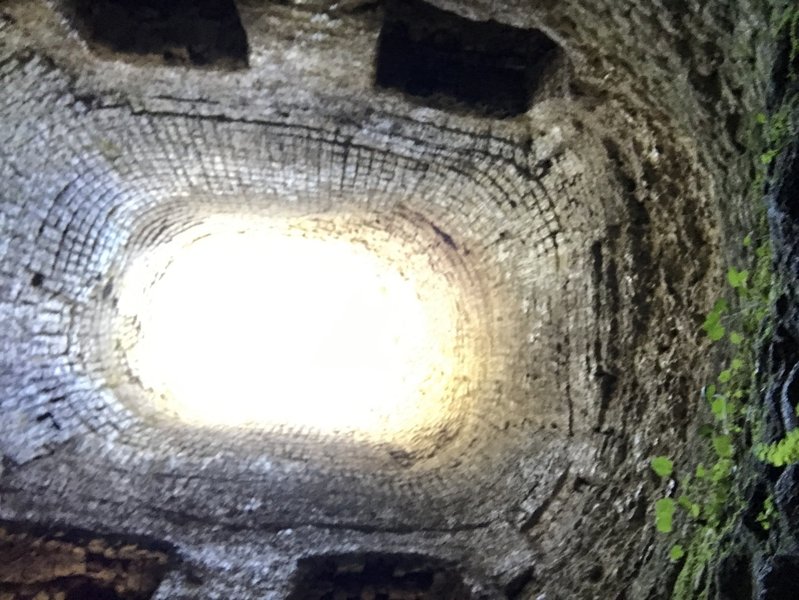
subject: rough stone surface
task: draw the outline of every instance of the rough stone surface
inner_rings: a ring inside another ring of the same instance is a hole
[[[795,574],[799,568],[799,559],[795,556],[776,555],[763,561],[757,572],[757,588],[754,597],[758,600],[788,600],[799,596],[799,583],[796,579]]]
[[[666,599],[676,566],[665,566],[668,543],[656,537],[650,506],[661,490],[647,462],[653,454],[689,452],[702,406],[697,395],[714,365],[699,326],[722,286],[723,265],[753,221],[747,201],[754,165],[745,140],[746,118],[763,108],[772,50],[757,45],[769,15],[760,3],[639,0],[620,6],[616,0],[431,2],[459,17],[544,34],[558,46],[538,68],[526,109],[496,113],[445,86],[428,95],[406,85],[375,85],[375,60],[384,16],[397,2],[241,0],[235,4],[247,39],[246,65],[214,62],[182,37],[166,50],[160,38],[141,47],[98,45],[72,1],[8,0],[0,3],[0,194],[0,518],[18,524],[59,525],[160,541],[181,559],[160,582],[155,599],[324,597],[349,585],[348,569],[370,573],[372,588],[355,586],[363,598],[408,586],[422,597],[439,597],[437,585],[479,598]],[[152,408],[153,393],[131,374],[123,347],[136,336],[135,323],[120,324],[114,284],[133,258],[220,213],[301,219],[337,238],[358,240],[380,251],[386,238],[426,260],[461,293],[463,318],[455,335],[469,368],[446,390],[447,418],[401,443],[377,443],[278,427],[235,430],[189,427]],[[460,66],[484,59],[490,48],[472,46]],[[319,586],[302,592],[297,574],[306,572]]]
[[[784,516],[790,526],[791,530],[799,531],[799,468],[795,465],[790,465],[780,477],[775,486],[775,502],[780,511]]]

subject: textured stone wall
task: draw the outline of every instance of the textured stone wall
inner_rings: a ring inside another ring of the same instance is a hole
[[[462,17],[545,34],[560,48],[547,54],[525,112],[504,118],[466,102],[375,84],[383,2],[238,2],[238,14],[247,38],[247,63],[192,59],[191,42],[110,48],[92,37],[77,2],[13,1],[0,2],[0,415],[0,518],[13,523],[53,524],[162,541],[178,556],[154,598],[282,598],[297,589],[298,571],[331,587],[347,573],[365,573],[403,584],[461,586],[476,598],[665,598],[672,574],[664,565],[665,547],[655,536],[650,510],[656,484],[647,465],[651,454],[688,445],[699,406],[696,396],[711,365],[699,326],[716,294],[727,241],[751,221],[744,201],[752,164],[742,144],[745,116],[760,107],[767,58],[758,53],[756,33],[766,17],[742,3],[573,1],[433,3]],[[445,389],[446,418],[400,441],[380,442],[277,427],[228,430],[185,425],[156,410],[119,346],[118,283],[131,259],[222,212],[247,219],[287,217],[342,239],[360,240],[380,253],[384,239],[429,261],[430,270],[459,292],[459,375]],[[424,574],[407,580],[405,568]]]

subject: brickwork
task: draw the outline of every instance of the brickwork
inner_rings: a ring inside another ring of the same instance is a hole
[[[388,553],[428,556],[478,597],[658,598],[662,575],[648,509],[655,485],[646,462],[654,450],[684,444],[697,410],[695,396],[703,381],[706,347],[697,325],[715,296],[726,228],[749,217],[734,199],[723,212],[718,205],[743,188],[732,125],[717,137],[703,78],[714,52],[678,54],[676,16],[655,2],[635,2],[628,13],[606,2],[435,3],[469,18],[495,18],[515,27],[539,28],[560,45],[525,113],[505,119],[422,101],[375,85],[373,62],[383,14],[379,2],[247,2],[237,4],[249,44],[248,69],[159,65],[91,47],[66,4],[45,1],[3,3],[0,24],[0,450],[0,518],[15,522],[52,523],[163,540],[178,549],[182,564],[166,576],[154,598],[280,598],[288,595],[299,561],[313,556]],[[234,429],[189,426],[154,408],[152,393],[132,373],[124,351],[136,338],[136,323],[118,310],[118,288],[131,261],[221,213],[242,219],[291,218],[311,234],[353,241],[400,265],[407,255],[425,261],[425,272],[456,290],[459,320],[453,343],[458,367],[442,398],[447,416],[399,442],[362,440],[282,427]],[[709,37],[705,13],[685,12],[686,28]],[[739,22],[730,16],[718,44],[729,44]],[[740,87],[741,104],[754,105],[757,90]],[[723,90],[714,97],[725,106],[732,102]],[[737,74],[724,70],[722,90]]]

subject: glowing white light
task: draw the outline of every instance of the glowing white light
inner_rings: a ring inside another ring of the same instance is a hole
[[[286,227],[239,229],[221,219],[211,227],[189,233],[141,257],[126,273],[120,293],[119,312],[138,322],[138,334],[126,353],[133,373],[160,398],[160,407],[191,423],[234,425],[259,424],[386,436],[441,418],[441,401],[453,371],[456,318],[452,290],[418,259],[400,269],[360,243],[332,237],[310,237]]]

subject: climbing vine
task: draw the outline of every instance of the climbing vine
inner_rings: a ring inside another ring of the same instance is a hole
[[[709,421],[700,426],[698,433],[705,442],[705,460],[677,474],[671,457],[658,456],[651,459],[651,469],[665,482],[666,496],[655,501],[655,523],[657,531],[674,538],[669,554],[670,560],[681,563],[672,596],[676,600],[709,598],[709,567],[718,555],[722,539],[733,527],[745,504],[735,484],[742,465],[752,450],[758,459],[777,467],[799,462],[799,428],[771,444],[755,443],[754,449],[747,437],[756,441],[761,437],[762,417],[758,402],[756,349],[772,335],[770,313],[779,287],[775,279],[764,207],[758,201],[759,221],[757,230],[742,240],[742,259],[726,271],[725,291],[712,307],[701,326],[704,333],[726,359],[714,380],[704,387],[700,395],[708,407]],[[768,115],[761,113],[752,117],[753,144],[758,163],[751,196],[760,198],[776,159],[795,135],[799,93],[788,94]],[[788,78],[795,83],[799,77],[799,6],[790,1],[775,11],[770,34],[776,39],[788,39]],[[769,494],[756,517],[756,521],[765,531],[770,529],[776,517],[775,499]]]
[[[651,467],[657,476],[668,482],[666,496],[655,501],[655,524],[658,532],[675,538],[669,553],[670,560],[681,564],[672,595],[675,600],[708,598],[710,566],[718,555],[721,541],[733,527],[745,504],[734,483],[743,463],[752,450],[758,459],[777,467],[799,462],[799,428],[771,444],[758,443],[762,417],[757,399],[757,347],[772,334],[770,314],[778,287],[775,283],[765,210],[758,202],[759,222],[757,231],[743,238],[740,261],[726,270],[726,290],[715,303],[701,325],[703,332],[726,359],[716,378],[702,389],[700,396],[707,406],[710,419],[699,427],[699,436],[706,440],[705,455],[709,458],[676,475],[673,460],[666,456],[652,457]],[[752,128],[755,147],[759,147],[756,176],[753,182],[752,197],[760,198],[775,160],[797,133],[795,118],[799,104],[799,93],[789,94],[769,115],[762,113],[753,116]],[[789,3],[776,12],[771,32],[775,37],[789,40],[788,62],[789,80],[799,79],[799,6]],[[770,529],[776,517],[774,498],[769,494],[756,517],[756,521],[765,531]],[[754,449],[748,439],[756,440]]]
[[[799,429],[794,429],[786,434],[784,438],[769,445],[760,444],[756,449],[757,456],[761,461],[769,463],[774,466],[779,467],[799,462]]]
[[[672,561],[685,561],[674,589],[674,598],[692,598],[696,578],[712,558],[715,548],[732,516],[742,507],[742,501],[734,495],[733,482],[739,456],[744,445],[741,438],[748,421],[755,417],[748,401],[753,391],[756,338],[764,333],[761,327],[769,312],[772,289],[770,248],[767,241],[762,241],[755,247],[753,235],[747,235],[741,244],[751,268],[730,266],[725,276],[730,298],[722,297],[717,300],[701,326],[709,341],[722,345],[722,353],[729,357],[715,379],[702,389],[700,396],[707,405],[711,419],[699,427],[699,436],[705,440],[707,461],[699,462],[686,473],[675,476],[673,462],[668,456],[656,456],[651,461],[651,468],[660,478],[675,480],[672,495],[657,500],[655,504],[656,529],[663,534],[673,534],[676,520],[680,518],[689,524],[688,530],[694,532],[687,541],[677,540],[668,553]]]
[[[762,114],[757,116],[757,121],[762,124],[765,138],[770,147],[761,157],[761,162],[765,165],[770,164],[787,145],[794,136],[799,124],[793,121],[799,106],[799,92],[788,96],[771,118],[767,118]],[[760,443],[755,446],[755,453],[758,459],[777,467],[799,462],[799,428],[790,431],[781,439],[769,444]],[[799,6],[788,5],[779,15],[776,21],[777,33],[786,36],[789,44],[788,55],[788,75],[790,80],[796,82],[799,78]]]
[[[698,578],[706,576],[705,566],[712,560],[719,542],[734,516],[743,506],[743,501],[736,494],[733,485],[740,457],[745,450],[743,434],[749,423],[757,417],[754,404],[749,402],[754,390],[757,339],[769,333],[762,327],[769,314],[773,292],[770,245],[761,232],[760,244],[755,245],[753,234],[747,235],[742,242],[746,266],[731,266],[726,273],[727,294],[716,301],[700,327],[710,341],[721,346],[720,351],[728,358],[714,380],[703,388],[700,395],[708,407],[711,418],[699,427],[698,435],[705,440],[707,460],[694,465],[689,471],[675,476],[673,460],[666,456],[656,456],[651,461],[651,468],[661,479],[674,481],[671,494],[655,501],[655,524],[659,533],[675,535],[675,524],[679,518],[687,525],[684,529],[692,533],[685,540],[677,539],[668,553],[672,561],[684,561],[674,589],[673,597],[679,599],[694,598]],[[772,515],[764,513],[762,521],[767,524]],[[705,593],[699,597],[706,597],[707,586],[699,586]]]

